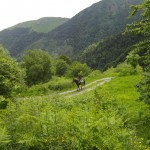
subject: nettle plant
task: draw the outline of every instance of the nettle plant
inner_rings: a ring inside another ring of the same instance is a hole
[[[84,96],[72,98],[44,97],[34,97],[18,100],[14,103],[10,102],[7,108],[1,115],[1,125],[3,121],[3,143],[1,143],[1,147],[5,149],[16,149],[20,150],[25,149],[65,149],[100,149],[104,150],[109,149],[130,149],[137,150],[137,148],[143,150],[143,146],[141,141],[135,134],[134,130],[130,128],[126,125],[126,119],[130,116],[126,115],[126,109],[119,105],[116,99],[110,99],[106,93],[101,95],[97,92],[95,92],[94,95]]]

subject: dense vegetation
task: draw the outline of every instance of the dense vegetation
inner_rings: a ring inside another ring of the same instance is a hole
[[[92,68],[97,69],[99,69],[103,71],[113,66],[114,67],[118,66],[116,65],[118,64],[125,61],[126,57],[131,50],[133,49],[134,45],[135,44],[143,38],[145,37],[140,36],[135,36],[131,34],[127,36],[128,35],[124,35],[120,34],[119,35],[113,36],[99,42],[93,44],[89,46],[82,52],[78,54],[77,59],[85,63]]]
[[[135,49],[133,50],[132,57],[134,60],[135,56],[135,55],[139,56],[137,60],[142,67],[144,72],[144,76],[143,80],[140,84],[139,86],[139,90],[141,94],[141,95],[140,99],[144,101],[146,103],[150,105],[150,2],[149,0],[145,0],[142,5],[139,5],[133,6],[132,16],[136,14],[134,13],[138,13],[137,12],[142,10],[141,17],[142,15],[142,19],[138,22],[136,22],[132,24],[127,26],[126,32],[129,33],[131,33],[129,32],[136,34],[143,35],[145,36],[145,40],[141,41],[137,44]]]
[[[119,149],[148,150],[149,142],[149,107],[143,102],[135,101],[138,99],[139,95],[135,87],[140,80],[142,69],[138,66],[136,66],[135,71],[132,66],[126,63],[118,65],[117,68],[112,68],[103,73],[96,71],[91,72],[87,66],[78,62],[72,62],[65,56],[59,56],[56,60],[50,61],[52,71],[55,75],[55,64],[62,62],[68,64],[68,69],[66,72],[64,77],[58,77],[54,76],[49,82],[42,84],[43,81],[39,78],[40,84],[29,87],[25,87],[24,85],[16,90],[10,92],[14,94],[13,100],[8,94],[6,98],[1,92],[0,103],[0,148],[10,150],[14,149],[19,150],[25,149],[26,150],[32,149],[36,150],[41,149],[45,150],[52,149],[100,149],[104,150],[109,149]],[[71,83],[71,79],[67,78],[70,76],[73,77],[78,71],[82,71],[88,75],[86,78],[87,83],[106,76],[114,76],[115,78],[109,83],[108,83],[102,87],[98,87],[94,90],[88,91],[88,87],[83,90],[83,94],[80,95],[76,92],[66,94],[56,93],[57,90],[62,91],[75,88]],[[42,57],[38,57],[39,55],[44,57],[48,55],[48,61],[49,59],[49,54],[40,50],[35,50],[33,51],[29,51],[25,56],[24,62],[21,63],[22,69],[18,68],[20,72],[24,68],[25,70],[29,68],[23,63],[34,65],[32,62],[40,63],[42,67]],[[12,59],[6,52],[5,48],[1,48],[1,53],[5,55],[10,59]],[[4,62],[15,70],[16,64],[14,67],[15,59],[13,63]],[[14,73],[5,67],[2,69],[8,73]],[[15,74],[11,76],[18,80],[19,76],[14,72]],[[36,56],[34,60],[30,58],[31,55]],[[18,83],[15,81],[13,85],[17,85]],[[0,54],[1,58],[4,56]],[[38,69],[37,72],[39,74]]]
[[[48,52],[37,49],[29,50],[24,53],[22,61],[18,62],[10,56],[7,50],[0,44],[0,149],[7,150],[52,150],[56,149],[63,150],[75,150],[79,149],[84,150],[88,149],[99,150],[150,150],[150,133],[149,131],[150,125],[150,43],[149,39],[150,33],[150,0],[145,0],[143,4],[133,6],[132,16],[141,11],[141,20],[132,24],[128,25],[125,31],[125,40],[121,34],[116,37],[112,37],[91,46],[87,48],[81,56],[85,59],[89,59],[89,64],[94,67],[99,65],[95,60],[91,56],[92,61],[85,55],[91,55],[96,50],[103,49],[107,49],[107,43],[115,47],[117,51],[112,51],[117,55],[125,60],[123,63],[118,64],[115,59],[111,59],[109,63],[113,64],[116,67],[110,67],[108,70],[106,66],[109,57],[105,60],[106,62],[102,64],[103,70],[107,69],[104,73],[99,70],[93,70],[86,64],[71,60],[68,56],[62,55],[55,58],[50,56]],[[80,74],[86,79],[86,87],[81,91],[74,91],[75,87],[72,83],[72,78]],[[101,64],[106,55],[104,50],[100,59]],[[118,41],[118,46],[111,44],[115,41]],[[127,44],[130,49],[123,43],[128,38]],[[137,44],[133,47],[131,39]],[[121,48],[125,51],[121,57]],[[133,34],[140,34],[141,37],[135,36]],[[126,60],[124,53],[128,54]]]
[[[23,85],[24,79],[23,81],[24,76],[24,72],[23,71],[19,65],[14,59],[10,57],[7,50],[2,47],[4,46],[0,45],[0,96],[3,96],[7,98],[7,97],[11,97],[13,92],[20,86],[21,86],[22,83]]]
[[[24,62],[23,64],[26,70],[26,80],[28,85],[31,85],[36,84],[41,82],[45,82],[50,80],[52,76],[51,69],[51,58],[49,54],[48,53],[41,50],[29,50],[25,56],[24,57]]]
[[[120,149],[118,150],[126,149],[141,150],[148,149],[146,141],[148,141],[149,125],[146,121],[149,113],[149,109],[144,103],[135,101],[139,95],[135,89],[135,86],[141,77],[136,75],[135,76],[119,77],[115,79],[109,84],[106,85],[102,88],[97,88],[96,91],[89,92],[80,96],[73,95],[69,98],[62,96],[51,95],[42,97],[34,97],[21,99],[17,99],[15,103],[9,102],[8,106],[6,110],[1,111],[1,148],[9,150],[10,149],[36,149],[34,150],[43,149],[100,149],[104,150],[109,149]]]

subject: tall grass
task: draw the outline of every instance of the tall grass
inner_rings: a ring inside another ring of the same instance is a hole
[[[146,138],[148,133],[139,134],[140,129],[145,127],[143,121],[146,121],[146,116],[148,115],[149,111],[147,107],[144,103],[135,101],[139,95],[135,87],[136,84],[141,77],[136,75],[137,76],[118,77],[113,79],[112,81],[101,87],[98,87],[95,91],[91,91],[83,95],[75,96],[68,98],[59,95],[49,96],[32,97],[27,99],[17,100],[13,103],[9,102],[7,109],[0,112],[0,119],[1,131],[0,137],[2,141],[0,145],[2,149],[13,150],[11,149],[20,150],[27,150],[32,149],[36,150],[41,149],[46,150],[51,149],[74,150],[79,149],[84,150],[84,149],[107,150],[139,150],[148,149],[148,145],[146,145]]]

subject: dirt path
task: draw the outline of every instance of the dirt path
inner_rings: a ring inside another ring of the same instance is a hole
[[[77,87],[76,89],[63,92],[54,93],[49,95],[38,96],[24,97],[18,98],[18,100],[27,100],[36,99],[34,98],[40,99],[46,97],[50,97],[48,96],[52,97],[58,95],[56,96],[63,95],[66,97],[71,97],[79,95],[90,91],[95,89],[95,88],[104,84],[111,81],[112,79],[112,77],[108,77],[110,78],[103,78],[90,83],[85,85],[82,90],[78,91],[77,92]]]
[[[84,86],[82,90],[78,91],[76,90],[78,89],[72,90],[71,90],[64,92],[58,93],[61,95],[65,95],[70,97],[82,94],[92,90],[99,86],[100,86],[106,83],[111,81],[112,79],[112,77],[108,77],[110,78],[103,78],[99,80],[97,80],[88,84],[85,86]],[[89,88],[87,87],[92,86]]]

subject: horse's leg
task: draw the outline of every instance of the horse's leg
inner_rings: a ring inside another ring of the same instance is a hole
[[[81,90],[80,89],[78,84],[78,86],[77,91]]]

